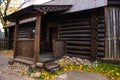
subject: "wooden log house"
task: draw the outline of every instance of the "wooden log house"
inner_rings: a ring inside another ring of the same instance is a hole
[[[62,57],[63,55],[76,56],[88,58],[94,59],[99,58],[105,60],[120,61],[120,37],[119,39],[120,33],[120,1],[118,0],[55,0],[39,5],[32,5],[13,13],[5,17],[4,19],[13,22],[15,22],[14,27],[16,27],[12,30],[16,30],[14,32],[14,60],[25,63],[29,64],[33,64],[42,63],[52,60],[57,57]],[[12,27],[9,27],[9,33]]]

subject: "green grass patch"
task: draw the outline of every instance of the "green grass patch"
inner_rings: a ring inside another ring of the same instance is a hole
[[[64,67],[62,69],[51,73],[52,72],[48,72],[43,69],[42,71],[41,69],[42,75],[36,80],[48,80],[58,77],[58,75],[59,75],[67,71],[74,70],[82,71],[95,73],[98,74],[102,74],[100,75],[104,76],[108,78],[108,80],[120,80],[120,65],[111,64],[100,62],[99,62],[96,64],[94,63],[90,65],[75,64],[68,64],[64,65]]]

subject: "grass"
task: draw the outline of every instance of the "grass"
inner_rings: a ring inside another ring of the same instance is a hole
[[[120,65],[111,64],[100,62],[96,63],[98,64],[85,65],[79,64],[65,64],[63,68],[60,70],[53,72],[55,73],[48,72],[43,69],[41,72],[42,72],[42,75],[36,80],[49,80],[54,78],[63,73],[67,71],[74,70],[82,71],[95,73],[100,74],[108,78],[108,80],[120,80]],[[63,66],[62,64],[61,66]]]

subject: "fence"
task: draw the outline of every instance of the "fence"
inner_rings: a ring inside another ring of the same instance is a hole
[[[0,49],[7,49],[7,39],[3,38],[0,38]]]

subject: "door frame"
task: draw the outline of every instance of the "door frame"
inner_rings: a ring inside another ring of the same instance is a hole
[[[57,25],[58,26],[53,26],[47,27],[47,42],[49,47],[50,45],[50,28],[54,28],[52,29],[56,28],[57,32],[57,39],[55,40],[59,40],[59,26]],[[52,47],[53,47],[53,46],[52,45]]]

